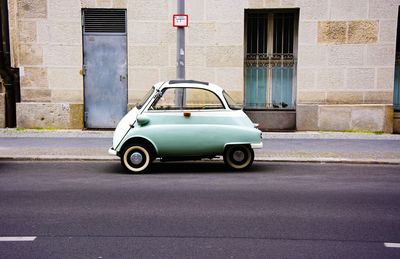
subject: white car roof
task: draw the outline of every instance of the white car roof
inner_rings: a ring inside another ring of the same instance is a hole
[[[213,92],[219,93],[223,93],[223,89],[219,86],[211,83],[198,81],[192,80],[172,80],[168,81],[160,82],[154,85],[155,89],[159,90],[163,88],[169,87],[184,88],[199,88],[209,90]]]

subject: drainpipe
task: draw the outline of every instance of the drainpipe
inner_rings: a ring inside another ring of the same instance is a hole
[[[0,75],[3,80],[5,88],[6,106],[5,108],[6,112],[6,127],[16,127],[16,102],[20,102],[19,68],[11,68],[10,49],[9,33],[8,10],[8,0],[0,0],[0,20],[1,24],[0,45]]]

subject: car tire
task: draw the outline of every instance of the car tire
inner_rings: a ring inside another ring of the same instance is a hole
[[[121,157],[121,164],[128,170],[133,173],[141,173],[146,172],[149,168],[153,160],[151,157],[151,153],[149,148],[145,145],[141,144],[131,144],[126,147],[125,147]]]
[[[254,153],[253,149],[249,146],[245,145],[233,145],[226,147],[223,157],[224,161],[224,162],[227,166],[235,170],[243,170],[249,168],[252,164],[254,160]]]

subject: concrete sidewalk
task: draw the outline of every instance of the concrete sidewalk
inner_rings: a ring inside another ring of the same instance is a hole
[[[263,137],[264,148],[260,150],[255,150],[256,161],[302,162],[328,162],[400,164],[400,135],[382,134],[384,135],[327,132],[304,132],[280,133],[264,132]],[[39,160],[115,160],[119,158],[106,154],[112,143],[112,131],[53,130],[30,130],[0,129],[0,159]]]

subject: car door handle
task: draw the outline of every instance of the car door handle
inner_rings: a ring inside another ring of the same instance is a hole
[[[190,117],[191,115],[191,113],[189,112],[185,112],[182,114],[186,117]]]

